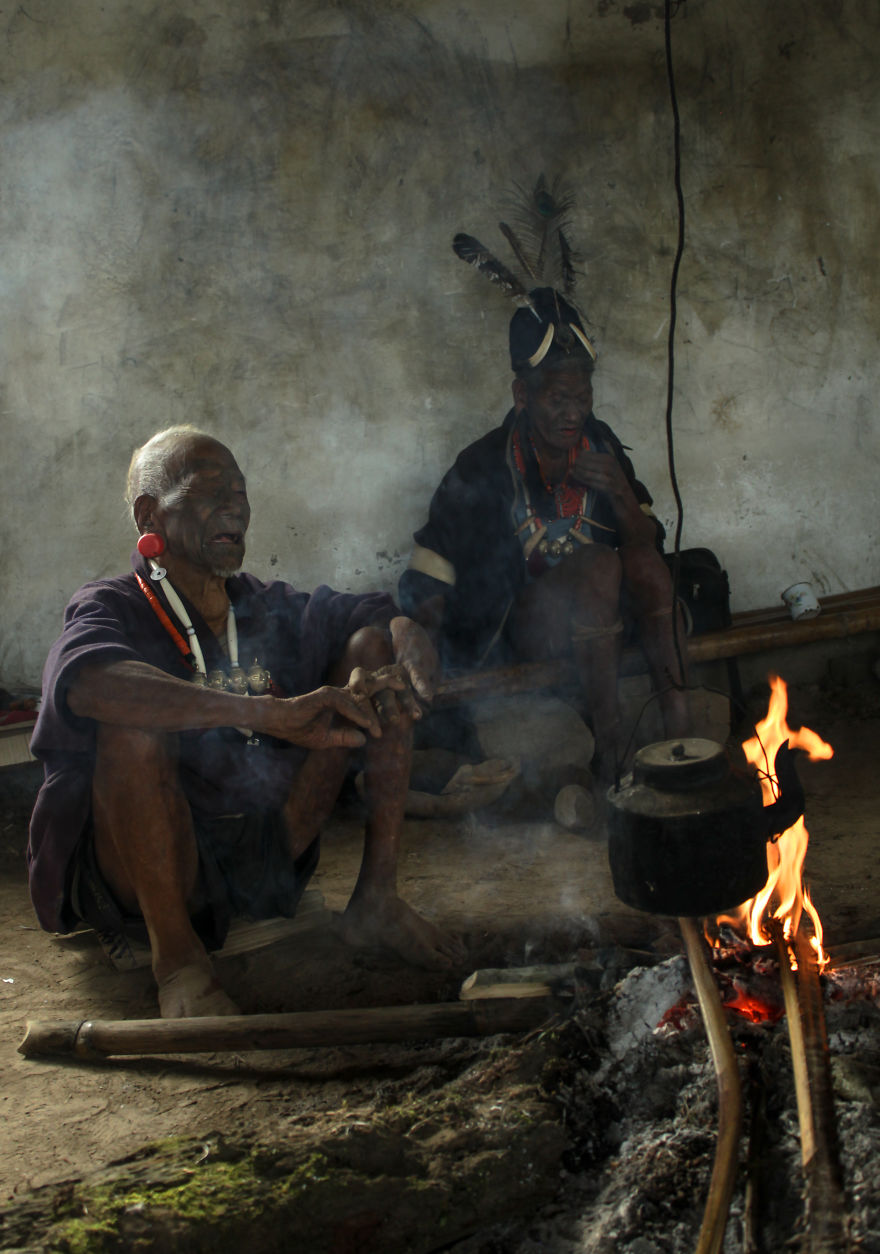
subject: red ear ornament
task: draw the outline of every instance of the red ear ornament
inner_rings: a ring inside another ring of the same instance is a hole
[[[140,554],[147,559],[159,557],[165,550],[165,542],[162,536],[156,533],[149,532],[141,535],[137,542],[137,549]]]

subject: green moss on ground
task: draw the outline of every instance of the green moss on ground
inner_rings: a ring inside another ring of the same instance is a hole
[[[226,1143],[221,1136],[161,1141],[87,1179],[35,1195],[14,1215],[0,1219],[0,1254],[22,1249],[76,1254],[281,1254],[295,1245],[316,1254],[355,1248],[362,1254],[426,1254],[439,1243],[535,1209],[555,1191],[565,1136],[534,1084],[516,1082],[509,1065],[481,1067],[452,1084],[357,1119],[338,1121],[270,1143]]]

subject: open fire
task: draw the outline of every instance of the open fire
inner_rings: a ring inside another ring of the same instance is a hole
[[[822,947],[822,926],[820,917],[803,883],[803,868],[809,836],[802,816],[776,839],[767,844],[768,879],[764,887],[755,897],[718,919],[719,925],[726,923],[747,936],[754,946],[765,946],[773,943],[775,929],[790,943],[797,934],[804,910],[811,920],[813,934],[810,941],[820,967],[826,962]],[[779,798],[779,782],[771,767],[779,747],[787,740],[791,749],[801,750],[813,761],[831,759],[834,749],[809,728],[791,729],[787,724],[788,694],[786,682],[778,676],[770,676],[771,692],[767,716],[756,724],[756,735],[743,743],[743,751],[748,761],[757,768],[765,807],[771,805]]]

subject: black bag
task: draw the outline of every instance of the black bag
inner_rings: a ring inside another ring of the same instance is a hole
[[[712,551],[704,548],[695,548],[679,551],[676,595],[682,607],[688,636],[725,628],[731,625],[729,578]],[[670,572],[674,573],[675,555],[667,553],[664,557]]]

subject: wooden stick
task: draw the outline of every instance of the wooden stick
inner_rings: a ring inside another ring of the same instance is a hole
[[[748,1138],[747,1172],[743,1212],[743,1237],[742,1254],[762,1254],[765,1248],[761,1239],[762,1217],[764,1211],[765,1183],[768,1175],[766,1161],[767,1129],[766,1091],[757,1061],[753,1057],[749,1065],[749,1090],[750,1124]]]
[[[705,942],[692,918],[681,917],[679,921],[710,1047],[717,1082],[719,1110],[719,1127],[714,1164],[696,1254],[719,1254],[722,1248],[737,1168],[737,1151],[742,1121],[741,1085],[737,1062],[724,1010],[708,957]]]
[[[28,1021],[19,1052],[27,1056],[72,1056],[93,1062],[115,1055],[239,1051],[298,1048],[342,1044],[412,1041],[451,1036],[480,1036],[531,1030],[547,1020],[553,1012],[550,1001],[529,998],[445,1003],[426,1005],[180,1019],[98,1020],[59,1022]]]
[[[813,1122],[813,1154],[804,1163],[806,1187],[806,1205],[808,1249],[816,1254],[829,1254],[850,1249],[846,1232],[846,1207],[836,1125],[830,1064],[830,1056],[818,964],[808,937],[800,929],[794,938],[797,963],[797,981],[804,1031],[805,1060],[811,1093]]]
[[[794,974],[791,968],[788,945],[783,936],[781,927],[772,921],[769,927],[777,953],[780,977],[791,1049],[793,1072],[801,1142],[801,1156],[804,1167],[815,1153],[815,1134],[814,1119],[801,1011]]]
[[[459,993],[460,1000],[542,997],[551,996],[556,988],[567,989],[574,993],[576,963],[544,964],[534,966],[496,969],[490,968],[479,969],[471,973],[462,983]]]
[[[842,967],[864,965],[880,962],[880,938],[872,937],[866,939],[843,943],[826,949],[828,960],[825,970],[835,970]]]
[[[577,682],[573,666],[564,660],[547,662],[525,663],[470,672],[445,679],[437,688],[433,703],[434,707],[447,707],[484,696],[510,695]]]

